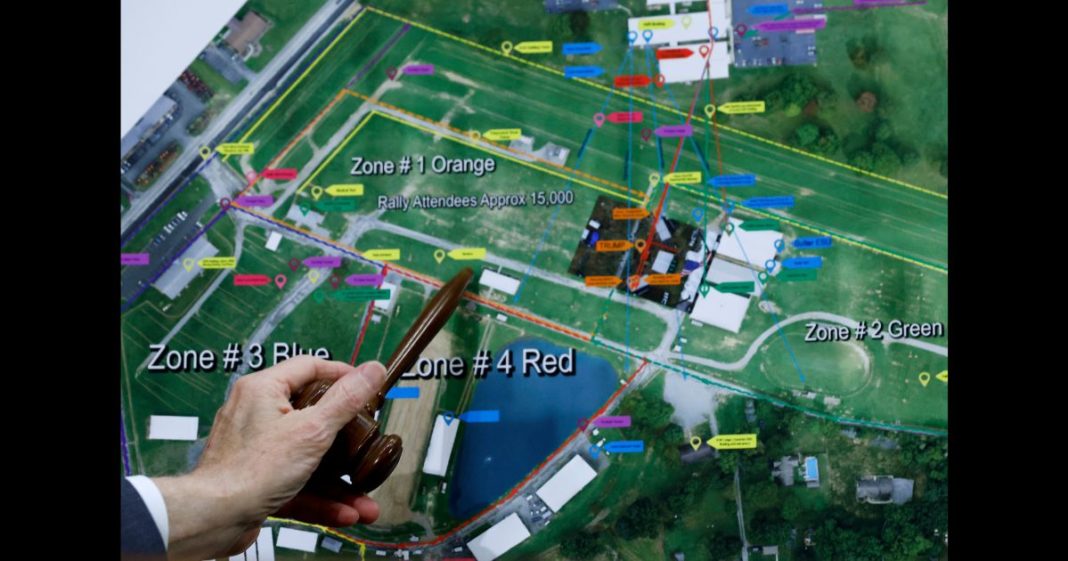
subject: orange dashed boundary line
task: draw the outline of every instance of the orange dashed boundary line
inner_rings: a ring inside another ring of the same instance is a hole
[[[483,137],[482,140],[493,143],[498,148],[524,158],[529,158],[541,163],[607,186],[624,193],[629,193],[643,199],[645,198],[645,192],[634,190],[591,174],[554,163],[536,156],[530,153],[520,151],[488,140]],[[367,103],[399,112],[428,124],[446,128],[467,138],[471,137],[470,131],[463,131],[446,123],[437,121],[379,100],[375,100],[363,94],[345,88],[342,92],[360,98]]]

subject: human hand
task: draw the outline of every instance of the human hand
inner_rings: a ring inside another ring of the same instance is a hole
[[[385,379],[385,368],[378,362],[365,363],[356,368],[342,362],[300,356],[237,380],[227,401],[219,410],[197,467],[191,473],[177,477],[153,478],[166,502],[169,525],[168,557],[172,560],[199,560],[234,555],[247,549],[255,540],[266,517],[274,515],[330,526],[347,526],[358,522],[373,523],[379,515],[379,507],[373,499],[337,491],[312,493],[304,488],[338,433],[376,393]],[[319,379],[335,382],[316,405],[295,411],[289,400],[300,388]]]

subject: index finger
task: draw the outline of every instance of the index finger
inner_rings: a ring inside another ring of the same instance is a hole
[[[264,381],[280,382],[288,387],[288,395],[292,395],[305,386],[312,382],[321,380],[335,381],[356,368],[346,363],[338,361],[329,361],[319,358],[305,355],[288,359],[268,369],[256,374]]]

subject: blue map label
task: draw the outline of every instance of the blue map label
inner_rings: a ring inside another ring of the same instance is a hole
[[[822,257],[815,256],[813,257],[797,257],[783,260],[782,264],[784,268],[791,269],[818,269],[822,267]]]
[[[500,421],[500,414],[499,410],[471,410],[458,415],[460,420],[468,423],[496,423]]]
[[[638,440],[636,441],[615,441],[606,443],[604,447],[605,451],[619,453],[639,453],[644,452],[644,441]]]
[[[602,75],[604,72],[603,68],[598,66],[565,66],[564,70],[565,74],[565,78],[587,78],[596,77]]]
[[[594,54],[601,51],[602,49],[601,45],[595,42],[584,42],[582,43],[565,43],[562,48],[562,53],[565,55],[585,55]]]
[[[755,197],[745,200],[742,205],[749,208],[788,208],[794,206],[795,202],[794,196],[776,196],[774,197]]]
[[[826,248],[831,247],[832,243],[832,238],[828,236],[818,236],[816,237],[808,237],[796,238],[793,242],[793,247],[799,249]]]
[[[738,187],[753,186],[756,182],[756,178],[755,174],[733,174],[729,175],[721,175],[711,178],[707,183],[714,187]]]
[[[785,14],[790,11],[786,3],[775,3],[773,4],[762,4],[750,6],[747,11],[752,15],[757,16],[773,16]]]
[[[418,399],[420,394],[418,386],[412,386],[410,387],[394,387],[385,396],[386,399]]]

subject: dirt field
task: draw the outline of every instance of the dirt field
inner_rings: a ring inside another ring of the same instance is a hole
[[[381,505],[381,515],[375,526],[390,526],[409,521],[413,518],[409,505],[416,483],[420,475],[435,416],[435,407],[440,380],[403,380],[398,383],[398,387],[420,386],[419,399],[407,399],[394,402],[384,428],[384,434],[397,434],[403,439],[404,451],[398,466],[388,480],[378,489],[370,494]],[[432,341],[422,356],[431,359],[451,356],[452,345],[452,334],[442,331]]]

